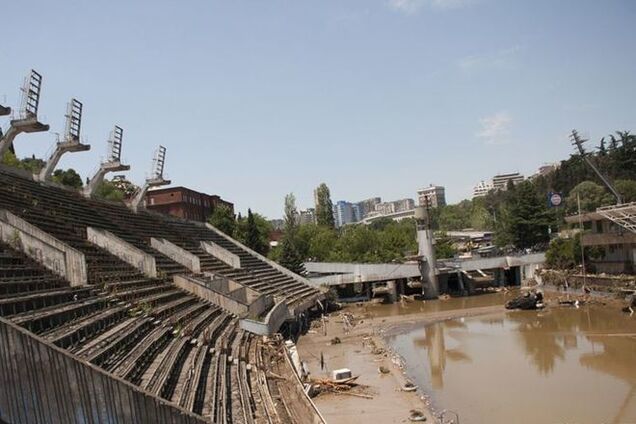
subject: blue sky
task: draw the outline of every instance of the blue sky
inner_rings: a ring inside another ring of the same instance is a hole
[[[27,3],[13,0],[2,4],[2,40],[0,44],[0,104],[19,105],[19,84],[31,67],[45,75],[40,115],[53,132],[63,132],[66,103],[73,95],[84,103],[83,137],[94,147],[90,152],[65,156],[60,166],[76,168],[84,177],[92,172],[105,152],[108,134],[115,123],[125,128],[123,158],[133,166],[128,177],[140,184],[149,171],[154,148],[161,143],[168,148],[166,170],[173,183],[223,196],[243,212],[249,207],[271,218],[281,217],[284,194],[294,191],[299,207],[313,206],[312,189],[324,180],[331,189],[333,200],[359,200],[377,195],[386,200],[415,196],[416,189],[431,183],[445,185],[451,203],[470,196],[472,185],[499,172],[517,171],[530,175],[538,166],[567,157],[572,150],[566,136],[573,127],[594,140],[616,129],[636,129],[636,36],[632,28],[636,17],[636,2],[629,0],[395,0],[109,1],[31,1]],[[21,136],[15,143],[19,155],[45,155],[55,140],[54,133]],[[8,120],[0,117],[0,125],[6,128]]]

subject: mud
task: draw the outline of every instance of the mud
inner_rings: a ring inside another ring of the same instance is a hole
[[[431,324],[389,337],[387,341],[406,361],[408,374],[430,397],[434,410],[451,409],[459,414],[462,422],[516,423],[558,422],[581,423],[636,423],[636,319],[614,308],[592,305],[587,307],[573,308],[550,307],[544,311],[513,311],[472,318],[459,318]]]
[[[502,305],[518,292],[502,292],[480,296],[425,302],[418,301],[385,305],[351,305],[344,310],[358,317],[356,325],[347,332],[337,313],[328,318],[325,336],[323,328],[317,328],[301,338],[298,345],[300,356],[315,377],[326,378],[333,369],[350,368],[361,384],[368,386],[373,399],[327,394],[313,400],[328,421],[335,424],[370,421],[377,423],[407,423],[409,409],[425,410],[430,422],[438,422],[436,418],[444,408],[457,412],[462,422],[517,423],[555,422],[588,423],[608,422],[625,423],[636,421],[636,318],[620,312],[620,302],[595,299],[588,307],[557,307],[557,294],[548,294],[548,308],[543,311],[505,311]],[[418,385],[418,392],[407,393],[400,390],[408,379]],[[385,355],[374,354],[371,342],[386,351]],[[379,374],[379,365],[389,369],[391,374]],[[329,340],[338,336],[342,343],[331,345]],[[399,367],[398,357],[404,359],[404,367]],[[326,367],[321,369],[321,353]]]

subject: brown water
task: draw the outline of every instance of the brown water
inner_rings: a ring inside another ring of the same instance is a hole
[[[636,423],[636,319],[613,309],[589,306],[580,308],[550,308],[544,311],[513,311],[487,317],[449,320],[390,337],[387,342],[406,360],[408,374],[431,399],[436,410],[449,409],[458,412],[461,423]],[[492,296],[475,297],[472,302],[492,302],[500,299]]]

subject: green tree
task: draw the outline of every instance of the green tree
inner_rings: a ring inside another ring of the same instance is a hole
[[[233,211],[228,207],[224,205],[220,205],[215,207],[212,213],[208,219],[208,222],[213,226],[227,235],[231,237],[234,237],[236,231],[237,225]]]
[[[437,259],[446,259],[453,258],[457,254],[457,250],[453,244],[452,240],[444,233],[437,236],[435,246],[434,244],[435,254]]]
[[[577,198],[577,194],[580,199],[581,211],[584,212],[590,212],[595,211],[598,207],[611,204],[614,202],[613,196],[602,186],[591,181],[583,181],[572,189],[566,199],[566,211],[570,214],[577,213],[578,209]]]
[[[45,163],[42,159],[37,158],[33,155],[32,157],[20,160],[16,156],[11,150],[7,150],[4,154],[2,158],[1,163],[8,166],[26,170],[32,173],[37,173],[44,167]]]
[[[622,197],[622,201],[625,203],[636,202],[636,180],[616,180],[614,184],[616,190],[620,193]]]
[[[83,181],[80,175],[79,175],[74,169],[70,168],[66,170],[56,169],[51,177],[53,181],[63,185],[77,189],[81,188],[83,185]]]
[[[541,243],[549,241],[548,227],[550,223],[548,214],[546,201],[536,193],[532,184],[530,181],[525,181],[516,185],[513,189],[509,190],[511,195],[507,207],[507,213],[505,221],[502,227],[502,231],[506,232],[513,245],[519,248],[529,248]]]
[[[335,223],[333,211],[333,204],[330,195],[330,191],[328,187],[325,183],[321,183],[316,189],[315,198],[316,196],[316,220],[318,225],[331,228],[335,228]]]
[[[546,252],[546,263],[550,268],[557,269],[569,269],[574,268],[577,263],[577,258],[581,256],[576,250],[576,244],[574,239],[556,238],[550,242],[550,244]]]
[[[252,249],[261,254],[266,255],[269,247],[268,239],[270,227],[269,225],[262,225],[263,222],[269,224],[266,220],[261,217],[261,226],[257,221],[256,214],[252,213],[251,209],[248,209],[248,215],[246,219],[245,244]]]
[[[118,189],[116,185],[112,181],[105,179],[97,188],[95,191],[94,196],[101,199],[110,201],[119,202],[123,201],[124,197],[124,192]]]
[[[295,202],[295,196],[291,193],[285,197],[284,235],[282,239],[279,259],[279,263],[283,266],[292,271],[299,274],[304,272],[303,258],[299,250],[298,241],[298,226],[296,217],[297,213]]]

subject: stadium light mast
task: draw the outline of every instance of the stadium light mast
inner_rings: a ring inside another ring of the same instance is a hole
[[[166,148],[163,146],[159,146],[155,153],[153,160],[151,177],[147,178],[144,184],[135,195],[130,204],[131,209],[136,212],[144,205],[145,196],[150,188],[172,184],[170,180],[166,180],[163,175],[164,171],[166,152]]]
[[[0,158],[3,157],[4,153],[12,147],[14,139],[21,133],[25,133],[44,132],[49,130],[49,125],[39,122],[37,115],[39,106],[42,83],[42,75],[32,69],[30,74],[25,80],[22,90],[22,104],[20,109],[19,118],[10,120],[10,126],[5,135],[0,134]],[[2,107],[2,114],[10,114],[11,108]]]
[[[36,175],[36,179],[40,181],[48,180],[51,176],[62,156],[66,153],[86,151],[90,150],[90,145],[80,143],[81,122],[82,118],[83,104],[73,97],[68,105],[66,117],[66,126],[63,140],[57,143],[54,151],[49,158],[40,173]]]
[[[582,144],[588,141],[580,137],[577,131],[573,128],[570,138],[575,146],[577,147],[582,157],[587,164],[597,175],[602,181],[605,185],[616,198],[619,205],[623,203],[622,200],[622,196],[618,192],[613,186],[609,179],[599,170],[589,158],[589,155],[585,151]]]
[[[91,197],[102,182],[106,174],[109,173],[129,170],[130,166],[121,163],[121,150],[123,139],[123,130],[120,126],[115,126],[110,136],[108,143],[109,144],[108,155],[105,161],[100,164],[99,168],[93,177],[89,181],[84,189],[83,194],[87,197]]]

